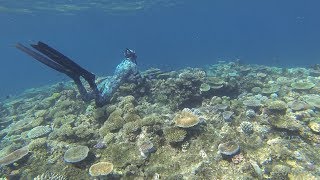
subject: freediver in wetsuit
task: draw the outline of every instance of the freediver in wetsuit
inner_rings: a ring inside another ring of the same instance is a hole
[[[37,44],[31,44],[31,48],[32,47],[41,53],[39,53],[19,43],[15,47],[22,51],[31,56],[35,59],[53,69],[65,74],[71,78],[75,82],[83,100],[88,101],[94,99],[97,106],[101,107],[107,104],[111,98],[113,94],[120,85],[125,82],[135,82],[141,80],[141,77],[137,67],[136,57],[137,57],[134,51],[127,48],[124,53],[124,58],[120,64],[116,68],[114,75],[101,81],[97,85],[95,81],[95,75],[92,73],[86,70],[64,55],[58,51],[44,43],[39,41]],[[91,92],[88,92],[81,81],[81,77],[86,81],[87,81],[91,89]]]

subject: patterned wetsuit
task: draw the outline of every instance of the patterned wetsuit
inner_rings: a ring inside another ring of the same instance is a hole
[[[138,80],[137,76],[141,77],[140,76],[136,63],[134,63],[131,59],[127,58],[125,58],[116,68],[114,75],[103,80],[97,84],[99,90],[104,103],[104,104],[108,101],[109,101],[113,94],[119,86],[125,82],[129,82]]]

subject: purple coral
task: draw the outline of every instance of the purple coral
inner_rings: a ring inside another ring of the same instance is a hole
[[[146,141],[144,141],[141,145],[140,143],[139,150],[140,152],[142,157],[146,158],[149,154],[156,151],[156,150],[152,142],[148,140]]]

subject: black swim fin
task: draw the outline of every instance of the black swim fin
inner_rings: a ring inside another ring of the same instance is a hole
[[[95,82],[95,75],[86,70],[58,51],[44,43],[39,42],[36,44],[31,44],[32,47],[42,53],[42,54],[32,50],[25,46],[19,43],[16,44],[16,48],[22,51],[31,56],[40,62],[48,66],[49,67],[67,75],[75,82],[83,100],[86,101],[90,100],[92,97],[92,95],[95,100],[97,106],[100,107],[104,105],[104,101],[99,91]],[[87,93],[87,91],[81,82],[80,77],[83,77],[88,83],[93,92],[91,95]]]
[[[39,53],[34,51],[23,45],[19,43],[17,43],[15,47],[20,50],[33,57],[33,58],[55,70],[65,74],[68,74],[67,70],[62,66],[59,64],[58,64]]]
[[[44,43],[40,41],[36,44],[31,44],[31,46],[48,57],[52,60],[66,68],[71,70],[72,72],[77,74],[80,76],[81,76],[88,81],[94,81],[95,79],[95,75],[92,73],[86,70],[76,63],[66,56],[61,53],[55,49]]]

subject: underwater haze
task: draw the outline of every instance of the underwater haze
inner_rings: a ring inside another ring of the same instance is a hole
[[[110,75],[122,56],[123,49],[127,47],[137,51],[139,68],[156,67],[164,70],[190,66],[202,66],[219,61],[231,61],[237,59],[244,63],[249,63],[271,65],[287,67],[302,66],[308,66],[318,63],[320,57],[319,53],[320,39],[319,2],[315,0],[305,1],[300,0],[270,1],[237,1],[233,0],[219,1],[202,0],[198,2],[177,0],[155,1],[141,1],[134,4],[127,1],[95,1],[96,5],[91,1],[31,1],[0,1],[1,41],[1,58],[0,77],[2,85],[0,91],[1,97],[19,92],[27,88],[36,87],[65,79],[66,77],[40,64],[14,48],[15,43],[20,42],[26,44],[42,41],[56,48],[92,72],[98,75]],[[106,9],[112,5],[116,7]]]
[[[319,0],[270,0],[266,1],[248,0],[83,0],[0,0],[0,50],[1,54],[0,81],[0,180],[23,179],[34,180],[153,179],[210,179],[315,180],[320,178],[320,21]]]

